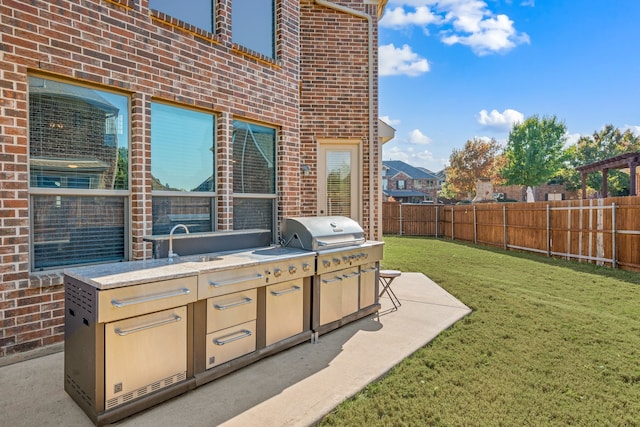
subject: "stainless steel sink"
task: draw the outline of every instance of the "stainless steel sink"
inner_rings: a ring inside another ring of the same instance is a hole
[[[197,255],[180,256],[176,260],[176,262],[181,263],[204,263],[209,262],[220,261],[224,259],[223,257],[213,254],[199,254]]]

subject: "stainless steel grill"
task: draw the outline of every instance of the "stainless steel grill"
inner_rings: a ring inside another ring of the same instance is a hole
[[[281,228],[282,245],[286,247],[294,247],[317,253],[315,274],[313,278],[312,319],[312,329],[317,333],[327,332],[378,310],[380,306],[378,302],[378,279],[379,263],[383,255],[383,242],[367,241],[363,230],[357,222],[349,218],[340,216],[327,216],[323,217],[294,217],[285,219]]]
[[[312,251],[318,251],[361,244],[366,241],[363,230],[357,222],[349,218],[340,216],[327,216],[323,217],[294,217],[285,219],[282,228],[282,233],[283,245],[289,247],[294,247]]]

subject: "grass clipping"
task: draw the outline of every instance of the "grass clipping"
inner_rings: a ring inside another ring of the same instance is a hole
[[[320,423],[324,426],[416,426],[420,425],[475,426],[640,425],[640,274],[603,268],[588,264],[551,259],[535,255],[484,249],[446,241],[421,238],[386,237],[383,268],[423,273],[472,309],[473,313],[452,327],[392,370],[389,374],[337,408]]]

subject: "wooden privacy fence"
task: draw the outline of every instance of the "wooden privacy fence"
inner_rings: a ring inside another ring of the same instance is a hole
[[[389,202],[383,203],[383,234],[437,237],[517,250],[534,252],[546,255],[591,262],[640,272],[640,197],[631,197],[527,203],[491,203],[448,206],[444,205],[404,204]]]

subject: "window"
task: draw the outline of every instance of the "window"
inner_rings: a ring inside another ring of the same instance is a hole
[[[213,11],[213,0],[191,0],[187,1],[165,0],[149,0],[149,8],[154,9],[161,12],[178,19],[186,23],[213,33],[213,22],[214,18]]]
[[[32,270],[58,269],[67,266],[127,259],[127,215],[129,176],[129,127],[128,123],[129,99],[125,96],[81,86],[35,77],[29,77],[29,152],[31,213]]]
[[[214,230],[215,194],[215,148],[214,141],[215,115],[158,103],[151,103],[151,167],[153,196],[152,200],[153,234],[168,234],[173,226],[181,223],[187,225],[191,232]]]
[[[232,0],[232,41],[271,58],[275,57],[274,50],[274,36],[275,32],[274,17],[274,0]]]
[[[234,202],[234,229],[244,229],[257,228],[274,230],[276,182],[276,129],[236,120],[233,123],[232,143],[233,147],[233,180]]]
[[[406,188],[406,181],[404,180],[398,180],[396,183],[398,191],[399,190],[405,190]]]

